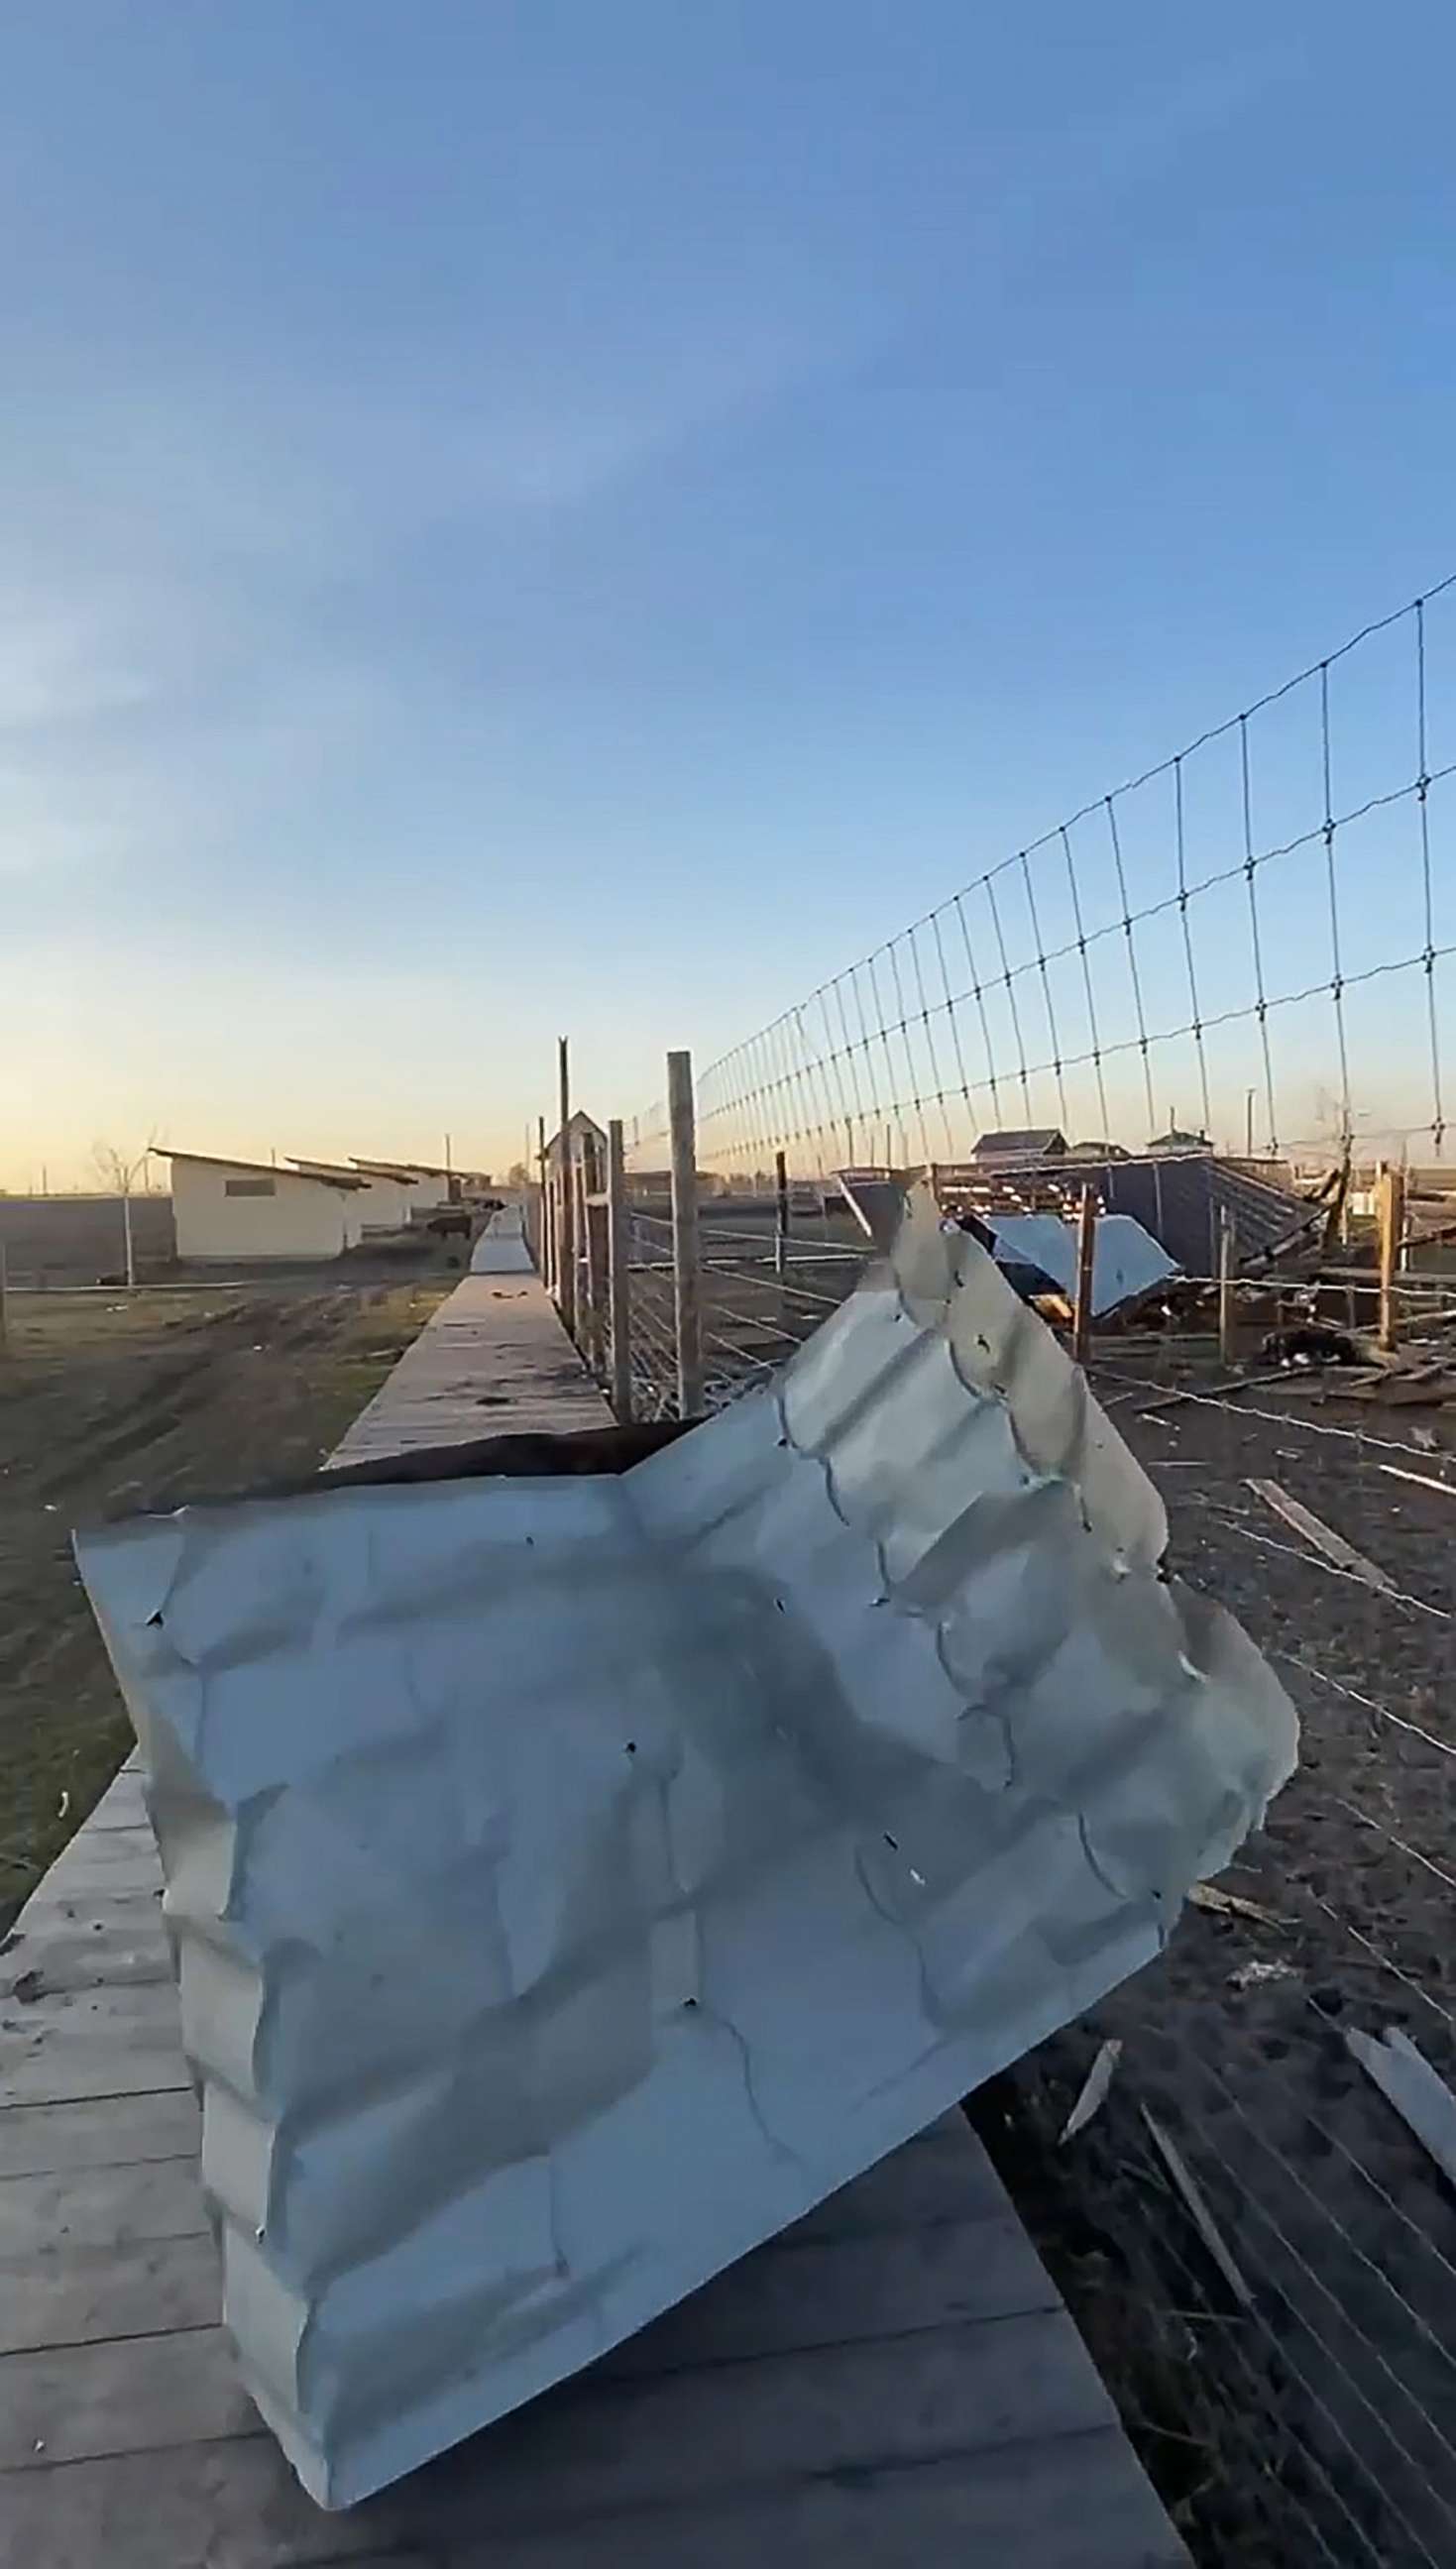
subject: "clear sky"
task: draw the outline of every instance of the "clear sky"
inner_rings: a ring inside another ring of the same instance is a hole
[[[950,0],[29,0],[0,27],[0,868],[5,880],[0,1182],[81,1177],[93,1143],[439,1155],[501,1166],[550,1095],[552,1036],[573,1034],[579,1093],[604,1118],[658,1095],[664,1045],[711,1055],[1064,812],[1182,742],[1456,564],[1455,14],[1441,5],[992,10]]]

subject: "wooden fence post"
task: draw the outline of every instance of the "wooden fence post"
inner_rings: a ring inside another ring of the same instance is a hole
[[[1226,1367],[1234,1362],[1237,1354],[1235,1315],[1234,1272],[1235,1268],[1235,1225],[1230,1209],[1226,1206],[1220,1209],[1218,1240],[1218,1319],[1221,1361]]]
[[[1078,1219],[1076,1284],[1073,1313],[1072,1349],[1074,1360],[1085,1367],[1088,1358],[1092,1323],[1097,1214],[1097,1198],[1090,1187],[1083,1191]]]
[[[1379,1344],[1382,1350],[1393,1350],[1399,1337],[1395,1282],[1400,1263],[1404,1226],[1405,1170],[1382,1162],[1377,1179],[1377,1207],[1379,1227]]]
[[[568,1335],[576,1336],[575,1284],[574,1186],[570,1139],[570,1102],[568,1045],[566,1037],[558,1038],[558,1157],[554,1263],[556,1303]]]
[[[588,1173],[583,1163],[580,1174],[579,1231],[582,1253],[580,1311],[582,1350],[592,1371],[600,1378],[605,1368],[605,1262],[604,1207],[592,1200],[587,1181]]]
[[[668,1097],[671,1152],[671,1196],[676,1349],[679,1417],[688,1419],[701,1414],[703,1386],[699,1222],[695,1149],[695,1127],[691,1056],[687,1050],[667,1054]]]
[[[781,1278],[785,1275],[788,1264],[788,1249],[790,1229],[790,1198],[786,1154],[782,1149],[775,1152],[776,1222],[775,1241],[775,1273]]]
[[[630,1225],[626,1187],[622,1120],[613,1118],[608,1124],[607,1215],[607,1243],[611,1369],[610,1396],[617,1423],[630,1423],[632,1416],[632,1384],[630,1330]]]

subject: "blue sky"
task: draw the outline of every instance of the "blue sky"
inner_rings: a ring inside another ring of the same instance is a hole
[[[81,1177],[93,1142],[432,1154],[448,1126],[459,1156],[502,1164],[550,1090],[552,1036],[569,1029],[586,1100],[628,1115],[660,1092],[662,1048],[689,1042],[703,1062],[1005,852],[1234,709],[1456,564],[1456,370],[1450,326],[1456,191],[1448,130],[1456,20],[1435,6],[1035,12],[798,0],[772,6],[248,0],[244,6],[50,0],[0,30],[0,855],[9,930],[0,1182]],[[1399,1041],[1401,1014],[1372,1017],[1358,1075],[1371,1119],[1418,1120],[1381,1048]],[[1378,670],[1353,743],[1384,776],[1405,710]],[[1306,1122],[1329,1064],[1316,1044],[1290,1070]],[[1228,1119],[1248,1065],[1219,1069]]]

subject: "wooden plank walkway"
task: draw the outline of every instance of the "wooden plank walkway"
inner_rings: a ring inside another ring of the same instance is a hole
[[[41,1994],[0,1996],[0,2564],[9,2569],[737,2569],[757,2557],[779,2569],[1172,2569],[1187,2558],[1127,2445],[1106,2392],[981,2148],[958,2113],[938,2124],[589,2370],[349,2514],[323,2514],[303,2494],[238,2385],[218,2318],[218,2273],[197,2179],[198,2112],[182,2056],[160,1899],[161,1877],[134,1757],[36,1891],[0,1970],[0,1992],[34,1971]],[[501,1428],[599,1424],[604,1413],[535,1277],[462,1283],[340,1448],[340,1460]]]

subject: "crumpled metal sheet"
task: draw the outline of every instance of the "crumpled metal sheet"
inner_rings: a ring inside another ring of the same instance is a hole
[[[80,1561],[146,1752],[180,1966],[184,2044],[204,2092],[203,2180],[220,2220],[225,2311],[248,2386],[314,2496],[347,2504],[581,2366],[852,2177],[1158,1952],[1189,1883],[1226,1862],[1294,1762],[1294,1715],[1266,1664],[1224,1613],[1161,1577],[1163,1508],[1052,1337],[967,1236],[943,1234],[925,1197],[898,1241],[894,1272],[858,1291],[783,1376],[617,1480],[479,1481],[313,1494],[138,1522],[85,1539]]]

